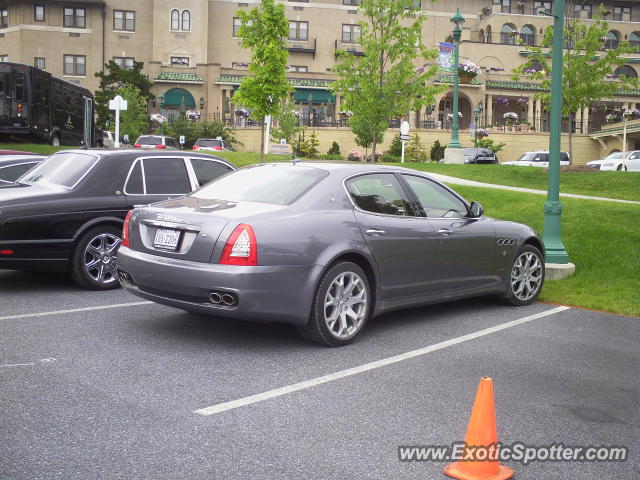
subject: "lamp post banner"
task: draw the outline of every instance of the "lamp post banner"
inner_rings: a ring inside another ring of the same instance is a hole
[[[455,44],[443,42],[439,42],[439,50],[440,68],[445,71],[450,72],[454,71],[453,60],[453,55],[455,48]]]

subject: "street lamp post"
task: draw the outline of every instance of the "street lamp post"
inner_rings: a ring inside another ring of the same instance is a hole
[[[482,109],[481,105],[480,103],[473,111],[475,128],[474,129],[474,147],[478,149],[477,135],[477,131],[479,127],[479,120]]]
[[[543,238],[545,245],[545,253],[547,268],[547,273],[550,278],[563,278],[572,274],[575,269],[574,265],[568,262],[568,254],[561,240],[561,219],[562,205],[559,198],[561,133],[562,101],[563,73],[563,54],[564,40],[563,36],[565,0],[555,0],[554,5],[554,25],[552,51],[552,74],[549,155],[548,185],[547,200],[544,205],[544,225]]]
[[[165,97],[164,93],[160,93],[159,97],[160,115],[163,116],[163,111],[165,99]],[[164,122],[160,122],[160,134],[163,135],[164,133]]]
[[[462,147],[459,141],[459,121],[458,117],[459,105],[459,48],[462,30],[461,26],[465,21],[464,17],[460,14],[459,8],[450,21],[456,25],[453,30],[454,50],[454,56],[453,77],[454,81],[453,94],[453,112],[452,133],[451,140],[445,151],[444,163],[464,163],[464,157]]]

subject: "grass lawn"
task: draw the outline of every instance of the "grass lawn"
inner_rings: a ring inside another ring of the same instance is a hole
[[[49,155],[63,149],[78,148],[76,147],[57,147],[50,145],[40,144],[11,143],[13,144],[0,144],[0,149],[25,151],[43,155]]]
[[[640,206],[576,199],[563,199],[562,228],[562,239],[569,254],[569,261],[576,265],[576,272],[572,277],[558,281],[549,280],[545,284],[540,300],[623,314],[640,316]],[[542,233],[544,196],[464,186],[451,186],[467,199],[482,203],[488,216],[525,223]]]

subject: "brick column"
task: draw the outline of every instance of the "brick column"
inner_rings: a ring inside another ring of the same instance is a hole
[[[528,115],[527,121],[532,125],[530,126],[534,126],[535,117],[534,110],[534,99],[533,97],[529,97],[528,106],[528,111],[527,115]]]
[[[574,131],[574,133],[581,133],[581,126],[579,130],[578,125],[579,124],[581,124],[582,120],[582,110],[580,109],[579,108],[575,115],[576,127],[576,128]]]
[[[486,118],[485,125],[493,124],[493,99],[491,94],[487,94],[489,95],[486,95],[486,108],[485,110],[486,114]]]
[[[589,115],[590,112],[589,107],[584,107],[582,117],[582,122],[583,120],[582,127],[582,131],[583,135],[588,133]]]
[[[542,123],[542,118],[541,120],[542,112],[542,104],[541,99],[537,98],[535,104],[535,125],[536,131],[540,132],[541,131]]]

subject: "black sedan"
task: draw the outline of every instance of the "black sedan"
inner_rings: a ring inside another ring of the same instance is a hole
[[[119,287],[114,267],[124,218],[131,208],[182,196],[218,177],[236,169],[231,164],[220,158],[211,155],[186,152],[160,152],[85,150],[67,150],[52,155],[13,183],[0,188],[0,269],[68,272],[78,284],[90,289],[101,290]]]
[[[40,163],[46,157],[41,155],[18,153],[20,154],[9,154],[0,156],[0,187],[4,185],[10,184]]]

